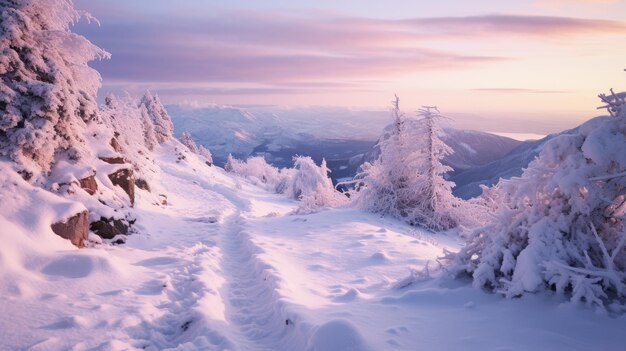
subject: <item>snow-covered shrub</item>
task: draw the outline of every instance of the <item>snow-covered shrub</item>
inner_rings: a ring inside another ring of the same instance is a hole
[[[250,180],[253,184],[261,186],[267,190],[276,192],[276,188],[280,181],[280,172],[277,168],[272,166],[265,161],[264,157],[260,156],[249,157],[246,161],[237,160],[230,154],[224,167],[226,171],[236,174]]]
[[[267,190],[280,194],[285,194],[293,199],[300,200],[299,212],[311,212],[322,207],[337,206],[347,202],[346,197],[334,189],[332,181],[328,176],[329,171],[324,159],[319,167],[310,157],[299,156],[294,158],[294,167],[279,169],[268,164],[262,156],[251,157],[244,161],[238,160],[229,154],[224,169],[228,172],[245,178],[254,184]]]
[[[290,176],[285,178],[288,184],[285,189],[287,195],[300,201],[298,212],[311,212],[323,207],[330,207],[342,205],[347,202],[347,198],[342,194],[335,190],[331,180],[328,176],[328,168],[324,159],[319,167],[315,163],[310,157],[299,156],[294,158],[294,172],[290,172]]]
[[[558,136],[546,144],[536,160],[531,163],[521,177],[501,182],[499,198],[501,202],[496,219],[489,225],[476,230],[469,239],[468,245],[455,256],[458,269],[472,274],[475,287],[491,287],[509,297],[551,288],[560,293],[570,293],[572,300],[601,306],[609,300],[626,298],[626,229],[624,223],[626,212],[626,122],[626,112],[620,104],[619,115],[592,119],[581,126],[577,134]]]
[[[453,183],[445,180],[444,175],[450,168],[442,164],[442,158],[453,151],[440,140],[441,129],[438,123],[439,113],[431,108],[420,110],[420,121],[409,121],[399,109],[399,100],[396,96],[391,111],[393,125],[388,135],[384,135],[379,142],[380,154],[376,162],[363,164],[354,181],[356,190],[351,193],[357,206],[364,210],[401,219],[413,225],[419,225],[436,230],[448,229],[457,225],[455,209],[459,202],[451,193]]]
[[[0,154],[13,160],[24,178],[38,177],[47,173],[55,162],[55,156],[78,162],[88,151],[83,146],[85,124],[97,118],[96,92],[100,85],[100,75],[86,64],[93,59],[110,57],[108,53],[94,45],[85,38],[70,31],[70,25],[86,14],[74,10],[71,0],[25,1],[0,0],[0,98]]]

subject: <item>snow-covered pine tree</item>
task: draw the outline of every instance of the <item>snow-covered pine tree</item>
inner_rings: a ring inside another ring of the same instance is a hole
[[[224,170],[227,172],[232,173],[236,173],[236,169],[235,169],[239,161],[237,160],[229,153],[227,157],[227,159],[224,166]]]
[[[404,219],[408,216],[415,187],[411,187],[411,181],[416,179],[416,174],[411,171],[413,156],[409,151],[409,138],[406,126],[405,116],[401,111],[399,105],[399,98],[395,95],[390,113],[393,124],[388,136],[383,136],[378,144],[380,151],[378,159],[372,163],[365,163],[355,178],[356,190],[351,195],[355,200],[357,207],[367,211]]]
[[[539,155],[523,173],[521,177],[501,182],[499,198],[502,202],[494,222],[475,231],[470,237],[467,245],[455,256],[456,268],[473,276],[474,286],[489,287],[510,297],[550,289],[571,295],[572,301],[602,306],[611,301],[626,301],[626,152],[626,111],[622,94],[613,94],[603,99],[612,116],[594,118],[579,127],[577,133],[557,136],[545,145]]]
[[[188,132],[183,132],[179,139],[182,144],[188,147],[191,152],[196,154],[202,157],[205,161],[207,165],[211,166],[213,162],[212,155],[209,150],[202,145],[198,146]]]
[[[195,142],[192,138],[191,136],[188,132],[184,131],[179,139],[180,142],[188,148],[193,153],[198,154],[199,150]]]
[[[140,105],[144,106],[153,123],[157,141],[161,144],[168,141],[172,138],[174,128],[172,121],[157,95],[152,95],[148,90],[140,101]]]
[[[145,106],[141,105],[139,107],[139,111],[144,132],[144,142],[149,151],[153,151],[154,149],[159,143],[157,139],[157,135],[155,129],[155,125],[152,120]]]
[[[202,145],[201,144],[198,148],[198,154],[204,158],[207,165],[212,166],[213,162],[212,154],[211,153],[207,148]]]
[[[47,174],[59,156],[72,161],[80,159],[86,151],[81,146],[84,141],[82,136],[85,124],[97,118],[96,94],[101,82],[99,73],[86,65],[93,59],[110,57],[108,53],[94,45],[85,38],[70,31],[71,24],[88,15],[75,10],[71,0],[30,1],[26,0],[0,0],[0,98],[0,155],[12,159],[25,179]]]
[[[373,164],[365,163],[355,180],[357,191],[352,193],[359,208],[372,212],[395,217],[414,225],[420,225],[435,230],[443,230],[451,228],[457,224],[453,211],[458,201],[451,193],[452,183],[444,179],[444,174],[452,169],[442,164],[441,159],[453,151],[439,138],[442,131],[438,121],[441,117],[436,108],[424,108],[419,111],[420,121],[407,120],[399,107],[399,99],[397,95],[392,102],[391,115],[393,122],[389,135],[382,137],[379,143],[380,153],[378,158]]]
[[[412,203],[412,213],[410,217],[418,224],[434,230],[445,230],[457,226],[457,221],[454,213],[459,200],[452,193],[454,183],[445,179],[444,175],[452,170],[450,166],[443,165],[442,161],[444,157],[452,154],[453,150],[443,142],[440,136],[443,132],[440,123],[442,116],[436,107],[424,106],[418,110],[419,124],[421,139],[424,144],[419,152],[421,156],[419,162],[415,162],[416,166],[418,195],[414,199]]]

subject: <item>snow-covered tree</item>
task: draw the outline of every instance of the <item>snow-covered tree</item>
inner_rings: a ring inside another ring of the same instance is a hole
[[[237,166],[239,165],[240,161],[235,159],[232,155],[232,154],[228,153],[227,159],[224,166],[224,170],[227,172],[232,173],[237,173],[238,168]]]
[[[468,245],[455,256],[457,268],[472,275],[475,287],[486,286],[502,292],[509,297],[548,289],[570,294],[573,301],[602,306],[614,299],[626,299],[626,159],[626,111],[623,100],[613,99],[608,107],[613,117],[597,117],[580,126],[577,133],[561,135],[546,143],[539,155],[523,173],[521,177],[501,182],[499,198],[501,202],[495,222],[478,229],[469,239]]]
[[[195,142],[192,138],[190,134],[184,131],[179,139],[179,141],[189,149],[192,153],[194,153],[198,154],[198,148]]]
[[[172,138],[174,128],[170,117],[157,95],[152,95],[148,90],[140,101],[140,105],[145,107],[148,114],[153,123],[157,141],[161,144],[168,141]]]
[[[451,167],[442,164],[443,157],[452,154],[453,150],[443,142],[440,136],[443,132],[439,122],[442,117],[436,107],[423,106],[418,112],[419,123],[425,146],[420,150],[422,155],[420,161],[415,163],[418,167],[417,176],[418,195],[412,204],[413,208],[412,216],[417,223],[435,230],[443,230],[451,228],[457,225],[454,213],[459,200],[452,195],[453,182],[447,180],[443,177],[447,172],[452,171]]]
[[[191,152],[196,154],[202,157],[209,166],[211,166],[213,162],[212,155],[209,150],[202,145],[198,146],[188,132],[183,132],[179,140],[182,144],[186,146]]]
[[[105,125],[107,130],[113,131],[114,138],[120,150],[116,150],[124,156],[126,160],[132,163],[139,175],[148,170],[153,168],[153,161],[151,160],[150,153],[158,143],[157,142],[154,130],[154,125],[147,113],[145,106],[139,104],[137,99],[128,95],[119,97],[113,94],[108,94],[105,99],[105,104],[101,109],[99,113],[101,122]]]
[[[356,193],[352,194],[358,207],[364,210],[400,218],[407,218],[413,192],[417,188],[410,182],[415,179],[416,174],[411,168],[412,155],[409,149],[410,138],[406,126],[406,119],[399,106],[399,99],[397,95],[392,102],[391,115],[393,125],[388,135],[382,137],[378,144],[380,151],[378,159],[372,163],[365,163],[356,177]]]
[[[30,1],[26,0],[0,0],[0,99],[0,155],[11,158],[17,164],[25,179],[44,174],[49,171],[57,156],[75,161],[81,158],[86,151],[81,146],[84,140],[82,136],[85,124],[97,118],[96,94],[101,82],[99,73],[88,67],[87,63],[94,59],[110,57],[108,53],[94,45],[85,38],[70,31],[71,24],[88,15],[75,10],[71,0]]]
[[[382,137],[379,143],[380,153],[378,159],[373,163],[365,163],[354,181],[356,185],[355,200],[358,207],[365,210],[402,219],[413,225],[420,225],[437,230],[448,229],[456,225],[452,209],[458,200],[451,194],[452,183],[445,180],[442,176],[451,169],[441,163],[442,158],[452,151],[440,138],[441,129],[438,124],[439,112],[431,108],[419,110],[421,119],[417,121],[406,119],[399,107],[399,99],[397,95],[392,104],[391,115],[393,124],[389,134]]]
[[[205,147],[202,145],[201,144],[198,148],[198,154],[205,159],[206,163],[210,166],[213,164],[213,160],[211,152]]]

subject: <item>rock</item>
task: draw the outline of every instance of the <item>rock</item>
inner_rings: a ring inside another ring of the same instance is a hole
[[[109,178],[113,184],[119,186],[128,194],[131,204],[131,206],[134,205],[135,196],[134,193],[135,182],[134,178],[134,174],[132,169],[123,168],[113,173],[108,175]]]
[[[158,195],[162,205],[166,205],[168,204],[167,200],[167,196],[164,194],[160,194]]]
[[[123,151],[121,146],[115,137],[114,137],[110,140],[110,144],[115,151],[119,153],[123,153],[121,152]]]
[[[104,239],[113,239],[117,235],[122,234],[127,235],[129,227],[123,220],[101,217],[99,221],[92,222],[89,229],[99,236]]]
[[[82,212],[78,213],[64,221],[55,223],[50,226],[53,232],[62,237],[71,241],[71,243],[79,247],[84,247],[84,243],[88,237],[88,214],[87,210]]]
[[[121,156],[117,156],[109,157],[99,156],[99,159],[103,161],[104,162],[111,164],[123,164],[127,163],[125,159]]]
[[[91,195],[95,194],[98,188],[97,183],[95,179],[95,174],[92,175],[87,177],[79,180],[80,187],[85,190],[85,191]]]
[[[151,189],[147,181],[141,178],[137,178],[135,181],[135,185],[139,188],[145,190],[149,192],[151,191]]]

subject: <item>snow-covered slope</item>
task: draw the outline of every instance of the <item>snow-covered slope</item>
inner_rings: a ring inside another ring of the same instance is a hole
[[[564,350],[619,349],[626,341],[623,331],[624,316],[612,317],[570,304],[562,299],[536,295],[512,301],[471,288],[464,282],[415,274],[419,282],[404,288],[402,282],[410,270],[437,269],[436,259],[445,249],[456,251],[461,245],[456,237],[427,232],[349,208],[332,209],[309,215],[291,215],[298,203],[279,195],[269,194],[239,178],[233,178],[191,154],[181,161],[176,140],[155,148],[156,172],[153,184],[167,195],[168,205],[155,204],[151,193],[138,189],[135,209],[137,233],[129,236],[124,246],[99,245],[80,250],[49,232],[30,226],[25,213],[0,213],[2,244],[0,248],[0,349],[75,350],[179,349],[184,350],[465,350],[503,349]],[[1,187],[26,187],[22,182],[7,180]]]

